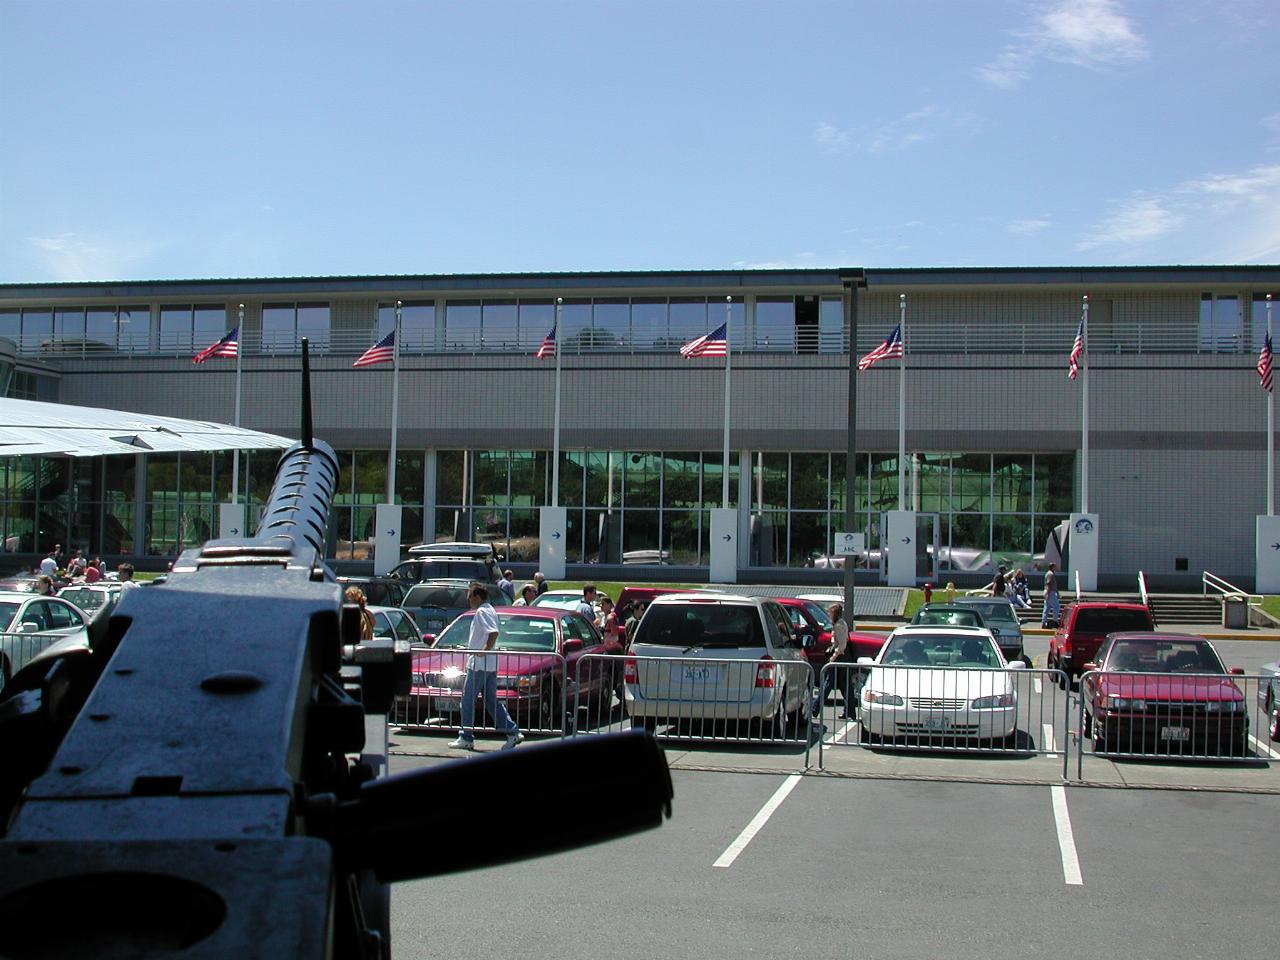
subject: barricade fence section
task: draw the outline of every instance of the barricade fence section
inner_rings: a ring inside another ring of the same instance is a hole
[[[1280,681],[1274,676],[1184,672],[1175,669],[1161,672],[1091,671],[1081,676],[1077,720],[1080,739],[1076,778],[1084,779],[1083,766],[1085,752],[1112,758],[1147,758],[1218,762],[1229,761],[1276,761],[1280,756]]]
[[[7,684],[8,680],[38,654],[51,645],[67,638],[61,635],[42,635],[31,633],[0,633],[0,688]]]
[[[494,701],[502,707],[523,733],[563,736],[565,729],[566,661],[562,655],[552,652],[506,650],[472,654],[464,649],[423,648],[413,651],[411,690],[408,696],[397,698],[389,721],[401,727],[451,731],[469,730],[478,735],[506,735],[509,731],[485,705],[485,687],[492,684]],[[464,696],[474,707],[473,722],[464,724]],[[474,657],[472,669],[467,666]]]
[[[613,657],[595,654],[582,656],[577,662],[577,707],[572,714],[574,734],[608,731],[625,726],[646,728],[662,740],[676,740],[805,746],[807,755],[811,732],[810,708],[814,679],[812,667],[803,660],[717,658],[708,656],[686,657]],[[607,709],[602,691],[611,684],[616,697]]]
[[[1071,701],[1061,671],[1008,668],[868,665],[834,662],[826,664],[820,673],[821,687],[812,711],[821,729],[819,766],[827,749],[852,745],[883,746],[895,749],[1061,755],[1066,777]]]

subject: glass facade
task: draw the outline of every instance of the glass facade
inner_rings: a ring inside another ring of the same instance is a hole
[[[262,307],[261,324],[261,352],[272,354],[300,352],[302,337],[308,338],[310,349],[316,352],[328,352],[330,344],[330,309],[327,303],[264,303]]]

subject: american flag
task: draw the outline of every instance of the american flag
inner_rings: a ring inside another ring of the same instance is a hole
[[[553,325],[552,329],[543,340],[535,353],[535,357],[539,359],[556,356],[556,325]]]
[[[236,358],[238,354],[238,334],[239,330],[238,326],[225,333],[219,340],[200,351],[193,358],[193,364],[201,364],[214,357]]]
[[[903,358],[904,350],[901,331],[901,324],[898,324],[885,341],[860,359],[858,363],[859,372],[865,370],[882,359],[895,358]]]
[[[1085,345],[1084,332],[1084,321],[1081,319],[1069,358],[1069,368],[1068,375],[1069,379],[1074,381],[1077,377],[1079,372],[1080,360],[1083,354]]]
[[[1272,375],[1272,348],[1271,337],[1269,333],[1265,337],[1264,343],[1261,349],[1257,365],[1257,370],[1260,377],[1260,385],[1264,391],[1271,392],[1273,388]]]
[[[681,347],[680,352],[681,356],[688,358],[707,356],[726,356],[728,347],[727,342],[727,322],[710,333],[694,339]]]
[[[357,368],[385,362],[393,362],[395,357],[395,331],[393,330],[368,349],[352,364],[353,368]]]

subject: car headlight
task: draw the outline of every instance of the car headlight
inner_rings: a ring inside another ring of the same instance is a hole
[[[972,709],[980,709],[1007,708],[1015,705],[1015,697],[1011,692],[998,695],[986,696],[975,699],[971,702]]]
[[[899,695],[870,690],[864,690],[863,695],[863,699],[869,703],[876,703],[887,706],[902,706],[904,702],[903,698]]]
[[[1147,702],[1143,699],[1114,696],[1102,696],[1100,703],[1101,707],[1105,709],[1143,711],[1147,709]]]
[[[1240,701],[1210,701],[1205,704],[1205,710],[1212,713],[1223,712],[1233,713],[1242,711],[1244,704]]]

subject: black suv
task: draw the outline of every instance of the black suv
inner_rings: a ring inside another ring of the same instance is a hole
[[[372,606],[401,607],[410,586],[401,579],[393,576],[383,577],[341,576],[336,578],[343,590],[351,586],[359,587],[364,593],[368,604]]]

